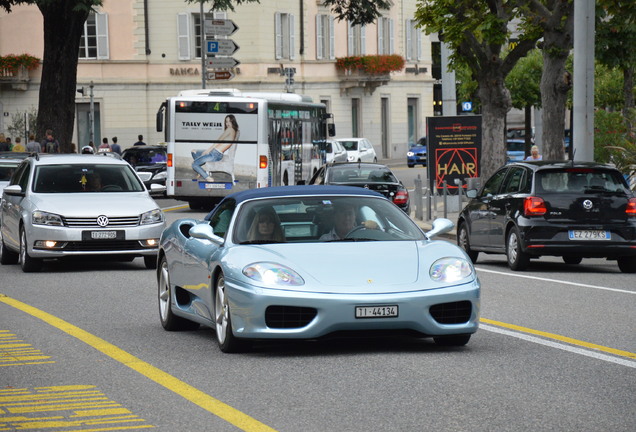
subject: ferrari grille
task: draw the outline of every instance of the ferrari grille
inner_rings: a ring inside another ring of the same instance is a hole
[[[471,316],[472,310],[472,304],[468,301],[459,301],[461,302],[456,302],[437,304],[430,307],[430,312],[433,318],[440,324],[458,324],[468,322]]]
[[[300,328],[308,325],[316,316],[317,312],[316,308],[288,306],[270,306],[266,309],[265,316],[266,325],[270,328]]]

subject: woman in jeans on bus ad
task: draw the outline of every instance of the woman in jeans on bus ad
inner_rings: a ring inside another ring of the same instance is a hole
[[[237,122],[235,116],[230,114],[225,117],[224,124],[224,130],[221,135],[217,138],[217,141],[228,141],[228,143],[216,143],[210,146],[207,150],[203,151],[200,150],[191,152],[193,158],[192,169],[203,179],[208,182],[212,182],[215,180],[203,169],[203,165],[208,162],[216,162],[221,161],[225,153],[233,144],[233,142],[237,141],[239,136],[239,127]]]

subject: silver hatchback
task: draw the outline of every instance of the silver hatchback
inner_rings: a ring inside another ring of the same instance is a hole
[[[95,155],[37,155],[25,159],[18,167],[9,184],[4,190],[0,207],[0,264],[19,264],[25,272],[36,271],[41,268],[43,259],[82,255],[98,255],[131,260],[135,257],[143,257],[146,268],[155,268],[158,249],[158,242],[165,225],[164,215],[130,165],[122,160]]]

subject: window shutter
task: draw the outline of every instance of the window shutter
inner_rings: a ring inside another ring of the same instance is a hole
[[[348,41],[348,55],[351,56],[355,55],[354,46],[354,40],[353,27],[352,27],[350,22],[347,23]]]
[[[324,38],[323,31],[323,15],[316,15],[316,59],[323,59],[323,36]]]
[[[417,60],[420,61],[423,59],[422,48],[422,32],[418,29],[416,27],[416,38],[417,44],[416,48],[417,52]]]
[[[291,14],[289,14],[289,59],[291,60],[295,59],[295,16]]]
[[[405,52],[407,61],[412,59],[412,42],[411,38],[412,34],[411,25],[412,27],[412,21],[408,18],[405,23],[405,37],[406,47]]]
[[[282,34],[281,15],[277,12],[275,15],[275,57],[277,60],[282,58]]]
[[[334,19],[332,16],[328,16],[329,32],[329,59],[333,60],[334,58],[335,60],[335,44],[334,23]]]
[[[393,19],[389,19],[388,21],[389,25],[389,50],[388,54],[394,54],[394,23]]]
[[[191,60],[190,28],[190,18],[188,13],[179,13],[177,17],[178,43],[178,60]]]
[[[379,18],[377,22],[378,40],[378,54],[383,55],[381,54],[385,54],[384,49],[384,28],[385,18]]]
[[[367,26],[364,25],[360,26],[360,42],[361,46],[360,51],[360,55],[366,55],[366,27]]]
[[[97,44],[97,59],[109,59],[109,51],[108,28],[108,15],[103,13],[95,13],[96,22]]]

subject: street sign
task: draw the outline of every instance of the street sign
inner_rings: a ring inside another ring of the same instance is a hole
[[[231,20],[227,19],[204,19],[205,35],[209,37],[214,36],[229,36],[233,34],[238,28],[235,23]]]
[[[236,52],[240,48],[233,40],[229,39],[221,39],[217,40],[207,40],[206,43],[207,50],[207,54],[211,55],[215,55],[230,56]]]
[[[230,71],[208,71],[207,74],[207,79],[210,80],[228,80],[232,79],[235,75]]]
[[[466,112],[472,111],[472,102],[462,102],[462,109],[465,113]]]
[[[211,68],[220,69],[230,69],[240,64],[239,61],[232,57],[215,57],[207,59],[207,67]]]

